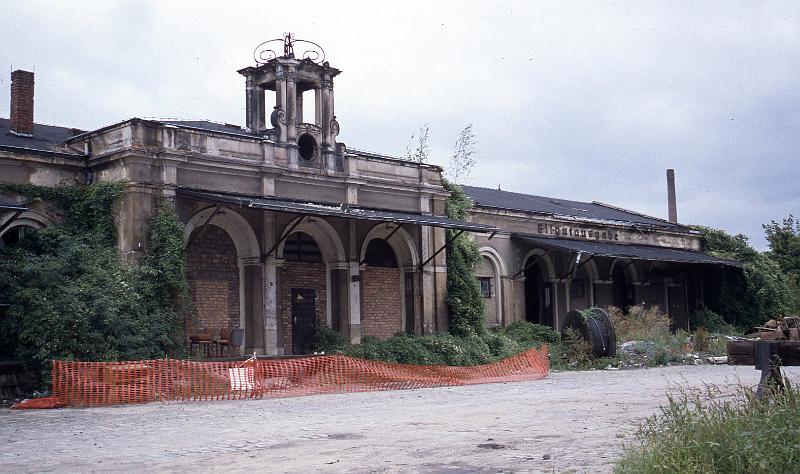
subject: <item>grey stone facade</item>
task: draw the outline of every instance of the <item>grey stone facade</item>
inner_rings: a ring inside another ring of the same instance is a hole
[[[689,314],[704,304],[706,286],[714,287],[721,272],[737,264],[703,254],[700,234],[683,225],[600,203],[585,203],[467,186],[464,191],[477,203],[471,214],[472,221],[494,226],[502,230],[492,237],[476,235],[475,240],[484,258],[477,274],[492,291],[485,293],[489,325],[507,325],[515,321],[525,320],[561,328],[567,311],[595,306],[627,308],[633,305],[657,306],[671,316],[675,327],[687,327]]]
[[[30,124],[33,133],[15,133],[13,120],[0,119],[0,182],[55,186],[107,181],[124,183],[124,194],[118,220],[120,253],[133,262],[147,247],[148,224],[160,199],[170,201],[186,226],[184,238],[190,255],[189,278],[195,303],[189,330],[236,325],[245,330],[244,352],[279,354],[301,352],[302,318],[334,328],[353,343],[368,335],[386,337],[396,329],[423,335],[447,329],[445,241],[445,227],[468,229],[467,224],[443,219],[446,196],[439,167],[351,149],[336,140],[341,128],[334,111],[334,78],[341,72],[329,65],[286,55],[238,71],[245,77],[246,127],[201,121],[149,120],[135,118],[88,132],[67,128]],[[625,219],[563,215],[481,202],[479,187],[467,191],[479,202],[471,217],[473,230],[501,230],[495,234],[474,234],[484,259],[478,270],[487,300],[487,318],[492,327],[523,319],[557,327],[566,310],[597,305],[659,304],[679,320],[702,298],[703,268],[657,261],[584,256],[520,242],[518,234],[577,240],[609,240],[618,246],[636,245],[700,251],[700,236],[680,225],[667,225],[624,210]],[[7,241],[27,227],[39,228],[59,222],[59,212],[51,203],[33,202],[22,212],[0,206],[0,232]],[[303,100],[314,100],[314,116],[303,117]],[[258,199],[275,204],[269,210],[251,204]],[[396,217],[367,218],[371,209]],[[422,224],[414,216],[440,219]],[[327,212],[330,207],[343,210],[339,214]],[[6,196],[20,204],[21,196]],[[207,225],[216,229],[205,236]]]
[[[238,300],[239,326],[245,328],[245,351],[271,354],[292,353],[283,335],[292,332],[280,315],[285,311],[283,274],[289,275],[297,265],[284,259],[285,244],[298,232],[311,237],[317,249],[323,274],[315,299],[328,325],[336,328],[353,343],[362,338],[361,318],[365,296],[375,298],[381,295],[364,295],[364,274],[370,272],[364,256],[372,239],[384,239],[394,254],[400,305],[395,310],[404,330],[424,334],[448,329],[445,301],[445,253],[433,254],[444,245],[444,228],[426,225],[312,215],[289,208],[282,212],[251,209],[182,196],[182,188],[226,195],[274,198],[315,206],[339,205],[417,215],[443,215],[447,194],[441,183],[440,167],[350,149],[335,140],[340,128],[333,111],[333,77],[340,71],[308,60],[281,57],[240,71],[246,77],[247,128],[204,122],[187,122],[132,119],[83,134],[58,127],[59,137],[45,143],[43,135],[11,146],[0,142],[0,172],[3,182],[36,184],[48,186],[106,181],[124,182],[124,195],[118,222],[120,253],[133,262],[147,246],[148,223],[160,199],[170,200],[186,225],[185,239],[191,253],[192,239],[207,224],[222,229],[234,244],[239,274],[235,282],[225,282],[238,286]],[[33,219],[21,215],[6,229],[47,226],[53,222],[44,211]],[[300,98],[305,90],[315,91],[316,115],[303,120]],[[220,286],[206,280],[194,287],[209,291]],[[265,105],[274,101],[270,118]],[[2,219],[11,219],[11,213],[4,213]]]

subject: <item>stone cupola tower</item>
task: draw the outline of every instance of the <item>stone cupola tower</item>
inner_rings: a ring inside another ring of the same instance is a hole
[[[238,70],[246,79],[246,125],[252,132],[265,135],[275,141],[277,147],[284,148],[289,161],[293,166],[327,169],[334,171],[342,171],[343,146],[335,144],[339,129],[334,110],[333,78],[341,72],[325,62],[324,50],[315,43],[303,40],[296,40],[292,34],[286,34],[284,38],[267,41],[256,48],[254,55],[257,65]],[[304,101],[314,101],[313,116],[304,117]],[[300,45],[307,46],[299,56],[295,56],[295,47]],[[278,55],[275,50],[282,43],[283,55]]]

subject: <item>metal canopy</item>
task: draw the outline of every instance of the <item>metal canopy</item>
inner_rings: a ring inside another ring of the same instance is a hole
[[[0,212],[9,211],[26,211],[27,209],[25,206],[17,202],[10,198],[0,195]]]
[[[604,257],[616,257],[643,260],[679,263],[727,265],[734,267],[741,267],[742,263],[737,261],[718,258],[699,252],[687,250],[643,245],[630,245],[593,241],[587,241],[539,237],[522,234],[513,234],[512,239],[524,244],[571,252],[578,252],[590,255]]]
[[[23,213],[28,209],[26,207],[7,197],[0,195],[0,217],[3,213],[8,212],[12,214],[4,222],[0,223],[0,234],[4,231]]]
[[[304,201],[295,201],[268,197],[239,195],[226,193],[201,191],[185,188],[178,188],[176,192],[178,196],[216,203],[222,203],[255,209],[259,209],[307,215],[337,217],[362,220],[386,222],[393,222],[399,224],[415,224],[435,227],[448,228],[479,233],[492,233],[498,231],[497,227],[450,219],[442,216],[415,214],[385,210],[378,210],[340,204],[339,205]]]

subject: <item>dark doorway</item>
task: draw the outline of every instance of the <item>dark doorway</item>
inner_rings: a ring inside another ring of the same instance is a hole
[[[631,306],[635,304],[634,297],[634,288],[627,278],[624,269],[624,265],[618,264],[614,266],[612,274],[612,304],[625,312]]]
[[[531,323],[547,325],[552,327],[553,323],[552,310],[552,303],[553,297],[550,283],[546,282],[538,265],[533,265],[525,271],[525,296],[526,320]]]
[[[405,316],[406,322],[405,327],[405,331],[410,334],[414,334],[415,330],[414,311],[415,302],[414,297],[414,273],[406,273],[404,281]]]
[[[673,329],[682,328],[687,328],[687,316],[686,293],[683,285],[668,285],[668,314],[672,321]]]
[[[293,354],[305,354],[310,352],[310,342],[317,324],[315,302],[316,297],[314,289],[298,288],[291,288],[292,314],[292,340],[293,346],[292,350]]]

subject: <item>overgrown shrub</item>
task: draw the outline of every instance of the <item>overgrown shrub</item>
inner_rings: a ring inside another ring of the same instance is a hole
[[[690,324],[693,329],[697,329],[702,328],[713,333],[719,333],[732,334],[736,333],[736,330],[722,318],[722,316],[717,313],[706,308],[701,308],[690,315]]]
[[[800,430],[797,425],[798,398],[800,390],[790,386],[782,393],[773,393],[764,401],[757,400],[750,389],[741,387],[733,397],[722,396],[718,389],[707,387],[705,392],[685,392],[668,398],[669,404],[661,409],[661,413],[648,418],[639,429],[638,435],[641,445],[628,448],[627,453],[615,468],[616,473],[700,473],[721,472],[774,473],[797,472],[800,461]]]
[[[800,314],[800,220],[791,214],[780,223],[775,221],[763,226],[770,249],[769,256],[778,263],[783,273],[787,276],[790,292],[793,296],[790,311],[794,314]]]
[[[446,333],[442,333],[424,336],[417,336],[405,333],[399,333],[385,341],[370,337],[364,337],[361,343],[352,345],[346,343],[340,335],[331,329],[324,327],[317,330],[314,337],[313,349],[330,353],[339,353],[359,358],[415,365],[443,365],[466,366],[478,365],[511,356],[534,345],[527,342],[522,344],[511,338],[497,332],[488,332],[482,335],[474,334],[462,337]]]
[[[9,304],[1,328],[7,342],[13,346],[13,353],[31,369],[41,374],[43,383],[48,384],[50,359],[107,360],[158,358],[167,354],[181,355],[183,348],[183,324],[179,312],[186,296],[182,226],[170,206],[160,206],[151,224],[151,246],[136,266],[121,260],[116,248],[116,230],[114,220],[122,191],[120,184],[99,183],[87,186],[55,188],[2,185],[4,190],[57,202],[66,213],[63,225],[28,232],[18,244],[0,250],[0,300]]]
[[[317,352],[331,352],[343,349],[347,344],[347,343],[343,336],[338,332],[326,326],[322,326],[318,325],[312,334],[309,344],[310,350]]]
[[[501,329],[497,332],[504,335],[522,345],[531,347],[545,343],[555,343],[559,342],[560,338],[559,334],[552,328],[548,326],[538,324],[534,324],[526,321],[516,321]]]
[[[743,261],[743,271],[733,269],[722,272],[719,278],[719,291],[708,291],[709,308],[721,315],[729,323],[742,328],[757,326],[777,316],[789,314],[794,307],[795,299],[791,291],[791,278],[782,272],[780,265],[767,254],[758,252],[749,245],[747,237],[740,234],[732,236],[720,230],[699,226],[693,226],[694,230],[702,231],[706,253],[719,257]]]

